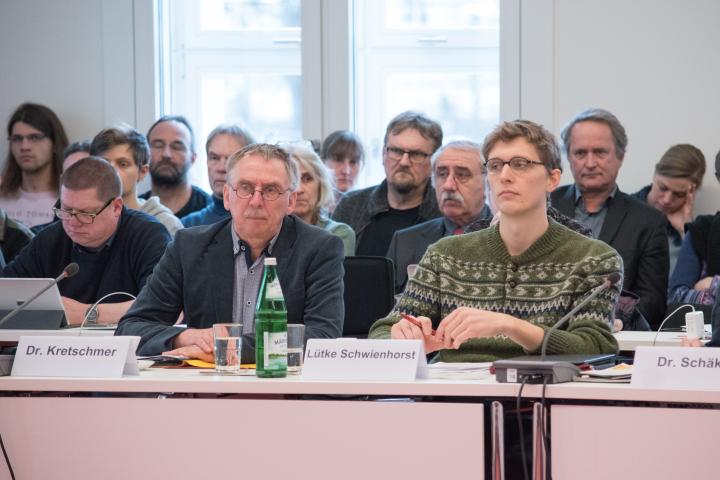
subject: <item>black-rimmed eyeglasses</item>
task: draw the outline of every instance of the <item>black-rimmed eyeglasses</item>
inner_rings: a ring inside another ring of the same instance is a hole
[[[78,222],[84,224],[92,224],[97,216],[105,210],[112,202],[116,198],[111,198],[102,208],[95,213],[75,212],[55,207],[53,209],[54,214],[61,220],[69,220],[74,217],[75,217]]]
[[[385,151],[389,159],[395,162],[399,162],[403,157],[406,153],[408,156],[410,161],[417,164],[422,163],[431,155],[422,151],[412,150],[405,150],[395,147],[390,146],[386,146]]]

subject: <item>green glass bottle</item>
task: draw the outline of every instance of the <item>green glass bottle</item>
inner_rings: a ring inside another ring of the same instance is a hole
[[[272,257],[265,257],[264,262],[264,274],[259,293],[255,316],[256,362],[256,373],[258,377],[285,377],[287,373],[287,310],[277,272],[276,259]]]

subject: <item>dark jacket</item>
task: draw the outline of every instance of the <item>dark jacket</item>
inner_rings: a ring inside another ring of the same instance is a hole
[[[0,271],[7,263],[11,262],[20,251],[30,242],[34,235],[26,226],[8,217],[4,211],[0,208]]]
[[[687,231],[691,232],[692,246],[694,251],[698,258],[707,265],[707,276],[720,275],[720,212],[714,215],[700,215],[693,222],[686,225]]]
[[[624,267],[624,276],[623,289],[633,292],[640,297],[638,308],[653,328],[657,328],[661,322],[665,313],[669,264],[668,245],[666,234],[666,220],[662,213],[642,202],[618,190],[615,196],[611,199],[599,239],[616,249],[623,259]],[[574,184],[557,188],[551,195],[552,205],[563,214],[574,218],[575,212],[575,195]]]
[[[448,234],[445,230],[445,217],[439,217],[395,232],[391,242],[386,256],[392,260],[395,266],[395,293],[401,293],[407,281],[407,266],[413,264],[418,264],[428,247]],[[477,220],[485,219],[489,221],[493,217],[489,208],[486,204]]]
[[[337,221],[348,224],[356,233],[356,245],[360,245],[366,228],[377,214],[389,211],[388,192],[387,180],[383,180],[381,184],[345,194],[333,212],[332,218]],[[435,192],[429,180],[419,210],[418,224],[442,215],[437,204]]]
[[[180,230],[155,269],[147,284],[131,308],[121,320],[115,335],[137,335],[142,337],[138,351],[138,355],[155,355],[171,349],[172,341],[182,330],[173,326],[180,312],[184,312],[184,322],[191,328],[209,328],[215,323],[232,321],[235,272],[231,231],[231,218],[211,225]],[[316,227],[306,224],[296,217],[287,215],[272,250],[273,256],[277,257],[277,270],[286,303],[289,323],[304,323],[306,327],[305,338],[333,338],[341,335],[344,316],[343,293],[343,245],[339,238]],[[254,335],[247,335],[243,337],[242,356],[243,362],[254,362]]]

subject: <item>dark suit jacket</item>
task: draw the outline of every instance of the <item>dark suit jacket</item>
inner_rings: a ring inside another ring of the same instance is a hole
[[[444,221],[444,217],[433,219],[411,227],[399,230],[394,234],[386,256],[392,260],[395,267],[395,292],[398,293],[402,292],[408,277],[407,272],[407,266],[413,264],[418,264],[428,247],[443,237],[445,232]]]
[[[624,267],[624,277],[623,288],[640,296],[638,307],[653,328],[657,329],[663,318],[666,308],[667,287],[669,264],[668,244],[666,233],[666,219],[659,211],[618,190],[615,197],[611,200],[599,238],[617,250],[623,259]],[[566,216],[575,217],[575,201],[573,185],[558,187],[551,195],[552,205]]]
[[[173,325],[182,310],[185,322],[189,328],[210,328],[214,323],[232,322],[233,312],[234,263],[231,230],[231,218],[212,225],[179,230],[134,304],[119,323],[116,335],[138,335],[142,337],[138,351],[138,355],[156,355],[171,348],[173,338],[183,331]],[[287,216],[271,252],[277,259],[277,269],[286,303],[289,323],[305,323],[305,338],[332,338],[341,336],[344,316],[343,291],[343,245],[340,239],[293,216]],[[254,363],[254,336],[248,335],[243,337],[242,358],[244,363]]]

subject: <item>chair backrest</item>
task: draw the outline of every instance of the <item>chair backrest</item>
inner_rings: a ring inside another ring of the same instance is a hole
[[[345,313],[343,336],[347,337],[366,338],[372,324],[377,320],[387,315],[394,305],[394,266],[392,261],[386,257],[363,256],[350,256],[345,258],[344,263],[345,272],[344,279],[344,291]]]

